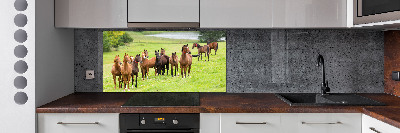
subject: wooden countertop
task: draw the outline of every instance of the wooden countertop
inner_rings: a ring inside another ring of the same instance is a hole
[[[200,93],[200,106],[184,106],[162,107],[120,107],[135,93],[74,93],[44,105],[36,109],[36,113],[363,113],[400,128],[400,98],[398,97],[386,94],[358,94],[384,103],[388,106],[373,107],[375,106],[290,106],[271,93]]]

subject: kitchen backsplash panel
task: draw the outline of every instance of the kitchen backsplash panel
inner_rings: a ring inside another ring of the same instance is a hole
[[[384,93],[384,32],[373,30],[330,30],[326,29],[320,30],[308,29],[304,30],[292,29],[288,30],[278,29],[274,30],[266,29],[230,29],[225,31],[227,32],[227,93],[254,93],[269,92],[292,93],[319,92],[322,79],[321,68],[316,66],[318,53],[324,56],[325,60],[326,77],[332,92],[341,93]],[[75,92],[102,92],[102,29],[75,29]],[[85,80],[85,69],[95,70],[95,79],[91,80]]]

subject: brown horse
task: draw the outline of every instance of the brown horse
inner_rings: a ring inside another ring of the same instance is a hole
[[[131,57],[132,61],[132,72],[131,77],[132,75],[132,89],[133,87],[133,82],[135,81],[135,86],[137,89],[137,80],[139,71],[138,64],[140,61],[141,63],[141,58],[139,53],[138,55],[137,55],[132,59]],[[134,76],[136,76],[136,81],[135,79],[134,81]]]
[[[116,78],[118,75],[119,88],[123,87],[122,86],[121,77],[121,69],[123,68],[121,68],[119,55],[115,56],[114,60],[114,64],[113,64],[111,72],[113,76],[114,84],[114,86],[115,84],[114,89],[116,89]]]
[[[217,42],[213,42],[211,43],[207,43],[207,45],[211,48],[209,49],[214,49],[215,51],[215,56],[218,49],[218,43]]]
[[[149,51],[145,50],[143,52],[146,58],[149,58],[148,52]]]
[[[171,74],[173,78],[174,74],[174,71],[173,73],[174,69],[173,67],[175,67],[175,77],[178,70],[179,72],[178,67],[179,60],[178,62],[178,56],[176,55],[176,51],[174,54],[173,52],[170,59],[169,57],[169,62],[171,65]]]
[[[132,66],[128,63],[130,60],[130,59],[129,55],[125,53],[123,60],[123,66],[121,70],[122,80],[124,83],[124,89],[126,85],[129,91],[129,84],[132,72]]]
[[[185,75],[185,79],[186,77],[186,72],[188,69],[188,75],[189,77],[192,63],[192,56],[189,52],[189,49],[188,44],[182,47],[182,54],[180,60],[179,59],[180,64],[182,79],[183,77],[183,72]]]
[[[205,53],[205,57],[208,57],[208,62],[209,60],[210,49],[208,45],[202,46],[197,43],[193,43],[192,49],[194,49],[194,47],[197,47],[198,51],[198,53],[200,56],[202,60],[202,53]],[[199,62],[199,58],[198,56],[198,60]]]
[[[156,57],[154,57],[150,59],[148,59],[148,56],[146,56],[145,52],[142,52],[142,58],[140,63],[140,67],[142,74],[142,79],[143,81],[145,77],[148,78],[149,67],[150,68],[154,68],[155,66],[156,61]],[[157,72],[156,73],[157,75]]]

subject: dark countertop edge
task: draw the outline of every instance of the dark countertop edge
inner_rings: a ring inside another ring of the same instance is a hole
[[[328,108],[324,107],[316,108],[315,107],[309,108],[306,107],[302,108],[287,108],[283,107],[269,108],[240,108],[242,107],[234,108],[220,108],[188,107],[123,107],[119,108],[37,108],[35,113],[363,113],[363,108]]]

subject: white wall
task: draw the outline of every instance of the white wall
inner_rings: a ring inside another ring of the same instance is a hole
[[[0,50],[1,48],[0,57],[0,98],[0,133],[35,133],[35,15],[35,0],[28,0],[28,8],[24,11],[17,11],[14,7],[15,0],[1,0],[0,5],[0,15],[1,19],[0,24]],[[20,43],[14,40],[14,32],[19,29],[26,30],[28,36],[26,42]],[[14,23],[14,18],[19,12],[26,15],[28,20],[26,25],[23,27],[17,27]],[[14,54],[14,48],[18,45],[24,45],[28,50],[27,56],[23,58],[17,58]],[[18,60],[22,60],[26,62],[28,66],[26,73],[18,74],[14,69],[14,65]],[[28,98],[27,103],[20,105],[16,104],[14,100],[14,95],[18,92],[22,92],[27,94]],[[24,76],[27,80],[27,86],[23,89],[17,89],[14,85],[14,80],[16,76]]]
[[[37,4],[36,13],[36,64],[36,106],[40,106],[47,103],[55,100],[61,97],[65,96],[74,92],[74,33],[73,29],[54,29],[54,0],[36,0],[36,6]]]
[[[4,0],[0,2],[0,14],[1,18],[0,25],[0,49],[2,50],[0,53],[0,83],[0,133],[34,133],[36,130],[36,117],[35,111],[36,107],[57,99],[68,94],[73,93],[74,89],[74,42],[73,38],[74,34],[72,29],[54,29],[54,5],[53,0],[26,0],[28,4],[27,9],[22,11],[17,11],[14,6],[15,0]],[[18,14],[23,14],[27,16],[27,26],[19,27],[14,24],[14,17]],[[26,47],[28,51],[26,57],[19,58],[14,55],[14,48],[20,44]],[[25,61],[28,66],[27,72],[22,73],[17,73],[14,69],[14,64],[20,60]],[[21,43],[14,40],[14,32],[20,29],[26,31],[27,35],[27,40]],[[27,86],[22,89],[17,89],[14,85],[14,79],[18,76],[24,76],[27,80]],[[14,100],[14,95],[18,92],[26,93],[28,98],[27,102],[23,104],[17,104]]]

